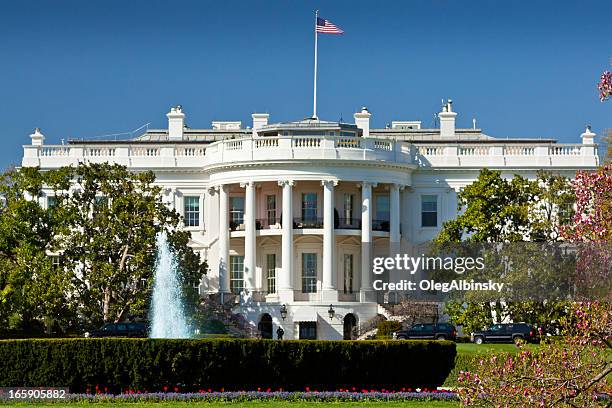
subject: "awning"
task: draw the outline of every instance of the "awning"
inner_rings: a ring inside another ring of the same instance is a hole
[[[318,317],[315,307],[310,306],[310,307],[303,306],[298,308],[293,312],[292,317],[293,322],[316,322]]]

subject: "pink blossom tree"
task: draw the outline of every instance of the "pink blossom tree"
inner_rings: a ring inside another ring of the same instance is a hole
[[[603,102],[608,99],[612,97],[612,73],[609,71],[604,71],[600,77],[600,81],[598,85],[598,89],[600,94],[600,100]]]

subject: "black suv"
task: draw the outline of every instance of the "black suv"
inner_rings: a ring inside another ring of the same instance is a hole
[[[477,344],[490,343],[515,343],[520,340],[528,342],[538,342],[538,337],[536,329],[531,325],[524,323],[513,323],[509,324],[496,324],[484,331],[471,333],[471,341]]]
[[[456,329],[452,324],[446,323],[439,323],[437,324],[415,324],[406,330],[401,330],[397,332],[393,333],[393,338],[402,340],[409,339],[424,339],[447,340],[456,340]]]
[[[147,337],[147,327],[145,323],[133,322],[125,322],[121,323],[109,323],[104,325],[98,329],[85,334],[85,337]]]

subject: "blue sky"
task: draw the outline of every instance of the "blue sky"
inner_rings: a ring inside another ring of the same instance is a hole
[[[441,0],[300,2],[296,1],[226,2],[182,1],[23,1],[0,4],[0,135],[3,139],[0,160],[2,168],[21,162],[22,148],[34,127],[41,127],[49,143],[59,143],[61,138],[86,137],[132,130],[149,121],[153,127],[165,127],[168,107],[183,104],[190,127],[209,127],[212,120],[240,120],[249,125],[251,112],[270,112],[272,122],[299,119],[312,114],[313,9],[321,9],[321,15],[346,30],[343,36],[321,36],[319,43],[319,118],[352,120],[352,113],[365,104],[373,114],[373,126],[382,127],[390,121],[419,119],[429,126],[442,98],[452,98],[459,114],[457,126],[471,127],[473,116],[486,133],[497,136],[555,137],[564,142],[577,143],[585,124],[590,123],[596,132],[612,127],[612,102],[600,104],[595,84],[612,57],[612,1],[469,1]]]

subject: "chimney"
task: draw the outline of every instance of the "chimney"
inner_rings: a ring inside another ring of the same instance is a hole
[[[442,110],[438,115],[440,122],[440,136],[443,137],[451,137],[451,138],[455,136],[456,123],[456,119],[457,113],[452,111],[452,101],[450,98],[445,105],[443,105]]]
[[[359,129],[362,129],[363,133],[363,137],[367,138],[369,136],[370,124],[370,120],[371,114],[365,106],[361,108],[361,111],[354,114],[355,124]]]
[[[594,140],[596,134],[591,131],[591,126],[587,125],[584,133],[581,134],[582,142],[582,144],[587,145],[592,145],[595,143]]]
[[[40,132],[40,128],[35,128],[34,133],[30,135],[31,140],[33,141],[30,143],[34,146],[42,146],[45,138],[43,134]]]
[[[253,113],[252,116],[253,123],[252,126],[253,134],[255,135],[258,129],[259,129],[267,125],[268,125],[269,114],[265,113]]]
[[[171,108],[170,112],[166,115],[168,119],[168,140],[179,141],[183,139],[185,114],[183,113],[181,104],[175,107]]]

